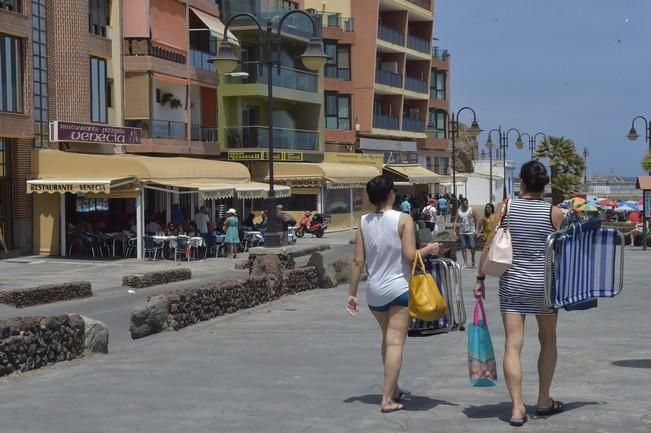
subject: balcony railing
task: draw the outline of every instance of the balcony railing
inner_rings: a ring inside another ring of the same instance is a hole
[[[351,79],[351,72],[350,68],[339,68],[335,65],[330,65],[326,64],[324,70],[324,76],[327,78],[335,78],[343,80],[350,81]]]
[[[379,70],[381,69],[376,69],[375,76],[375,80],[377,83],[387,85],[393,87],[402,88],[402,76],[399,74],[387,71]]]
[[[216,71],[214,63],[209,63],[208,60],[215,58],[215,54],[213,54],[190,48],[190,52],[191,64],[196,68],[208,71],[214,72]]]
[[[309,39],[312,35],[313,30],[312,25],[308,18],[300,14],[293,14],[286,18],[283,23],[282,34],[290,34],[304,38]],[[274,11],[253,13],[260,22],[265,23],[270,19],[275,30],[281,18],[288,10],[279,9]],[[231,25],[234,27],[250,27],[255,25],[251,20],[243,18],[236,18]],[[319,14],[314,16],[317,21],[317,25],[321,26],[321,18]],[[246,12],[251,12],[250,10]]]
[[[322,19],[323,27],[331,27],[340,28],[347,32],[354,32],[354,17],[344,17],[341,13],[331,12],[325,12],[321,14]]]
[[[430,44],[428,40],[409,34],[407,38],[407,47],[409,48],[426,54],[430,52]]]
[[[431,10],[431,0],[407,0],[411,3],[426,9],[429,10]]]
[[[140,120],[127,120],[125,126],[141,128],[143,138],[173,139],[180,140],[184,140],[187,138],[186,129],[186,123],[173,121],[144,119]]]
[[[273,128],[274,149],[304,150],[311,151],[319,150],[319,135],[318,131],[280,128]],[[226,136],[226,146],[231,149],[244,148],[258,148],[267,149],[269,144],[268,139],[268,127],[264,126],[253,125],[251,126],[229,127],[225,128]]]
[[[428,85],[427,82],[413,77],[407,76],[405,78],[405,88],[415,92],[427,94],[427,89]]]
[[[447,50],[443,50],[438,47],[432,47],[432,56],[437,59],[442,60],[447,60],[449,56],[449,51]]]
[[[280,66],[280,74],[275,66],[272,72],[272,85],[280,87],[309,92],[318,92],[318,74],[298,70],[283,66]],[[268,84],[267,70],[267,66],[260,67],[258,62],[247,62],[240,65],[238,71],[247,73],[249,77],[228,77],[227,82],[231,84],[240,83],[253,83]]]
[[[218,139],[218,127],[210,127],[204,126],[197,124],[192,124],[191,129],[191,140],[194,141],[211,142],[216,143]]]
[[[425,129],[425,123],[424,119],[417,118],[403,117],[402,122],[402,129],[406,131],[419,132],[423,132]]]
[[[405,42],[404,34],[401,32],[385,25],[379,23],[378,30],[378,38],[387,42],[389,42],[397,45],[404,46]]]
[[[181,50],[163,45],[146,38],[124,38],[124,52],[126,56],[151,56],[181,64],[186,64],[186,53]]]
[[[387,115],[379,114],[373,114],[373,127],[376,128],[394,130],[399,130],[399,118]]]

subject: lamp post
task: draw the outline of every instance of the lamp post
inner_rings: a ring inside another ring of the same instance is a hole
[[[589,154],[587,147],[585,147],[583,152],[584,160],[584,184],[586,187],[587,189],[587,177],[588,170],[587,172],[588,167],[587,163]]]
[[[471,126],[468,130],[471,136],[476,137],[480,135],[482,131],[479,126],[475,110],[466,106],[458,110],[455,118],[455,114],[453,111],[448,119],[448,127],[449,133],[452,139],[452,166],[453,194],[456,198],[457,193],[456,176],[456,140],[459,136],[459,132],[458,119],[463,111],[468,110],[472,112],[473,116],[473,120]]]
[[[492,133],[497,132],[499,136],[499,149],[503,159],[503,169],[504,173],[503,186],[503,199],[505,200],[507,197],[507,190],[506,183],[507,179],[506,170],[506,155],[509,144],[509,136],[511,132],[516,132],[518,135],[518,137],[515,144],[518,149],[524,149],[524,144],[522,140],[522,135],[519,130],[515,128],[511,128],[506,131],[502,131],[501,127],[490,130],[488,133],[488,138],[486,146],[493,146],[492,139]]]
[[[537,138],[539,135],[543,137],[543,140],[546,140],[547,137],[545,133],[539,132],[533,135],[533,136],[525,132],[520,135],[523,137],[526,135],[529,143],[529,148],[531,156],[531,160],[537,159],[535,157],[535,150]]]
[[[643,116],[639,115],[633,119],[631,128],[628,134],[627,133],[627,138],[631,141],[635,141],[641,136],[637,132],[635,128],[635,123],[638,119],[642,119],[644,121],[645,129],[645,139],[649,146],[649,151],[651,151],[651,123]],[[651,170],[649,174],[651,177]]]
[[[489,151],[489,202],[493,204],[493,157],[492,150],[494,146],[490,134],[489,135],[488,139],[485,145]]]
[[[306,68],[313,70],[320,70],[328,59],[323,50],[322,40],[319,36],[319,30],[317,22],[313,16],[302,10],[297,9],[288,12],[281,16],[275,33],[271,18],[266,21],[266,32],[263,32],[262,25],[255,15],[246,12],[233,15],[225,26],[223,40],[217,54],[216,58],[211,60],[216,64],[217,71],[222,75],[233,72],[240,61],[235,55],[233,45],[228,40],[228,30],[232,22],[238,18],[248,18],[258,26],[259,64],[261,74],[267,67],[267,96],[269,187],[268,197],[266,201],[267,217],[267,231],[265,237],[265,246],[270,247],[280,246],[280,238],[277,228],[276,206],[277,202],[274,187],[274,145],[273,122],[273,69],[276,65],[280,74],[281,61],[274,61],[274,45],[276,45],[277,52],[280,53],[282,30],[283,23],[290,15],[301,14],[307,17],[312,24],[313,32],[305,51],[301,56],[302,61]],[[263,66],[263,45],[266,49],[266,61]]]

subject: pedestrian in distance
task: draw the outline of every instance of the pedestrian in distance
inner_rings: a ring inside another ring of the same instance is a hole
[[[454,230],[456,234],[458,232],[460,249],[461,249],[464,263],[464,268],[475,267],[475,259],[476,235],[479,231],[479,218],[476,210],[469,206],[467,198],[463,198],[460,203],[460,207],[457,213],[457,217],[454,222]],[[471,259],[471,265],[469,265],[468,255]]]
[[[373,315],[377,321],[382,334],[381,354],[384,367],[384,382],[380,408],[385,413],[405,409],[400,401],[402,393],[398,384],[398,380],[403,358],[403,350],[410,320],[408,308],[409,279],[411,270],[411,265],[418,251],[422,256],[435,255],[439,252],[439,243],[431,243],[417,250],[416,243],[415,225],[413,219],[407,214],[393,210],[396,194],[393,182],[388,176],[377,176],[368,182],[366,188],[369,200],[375,207],[375,211],[362,216],[356,235],[355,253],[352,268],[347,304],[347,312],[354,317],[359,311],[357,293],[363,267],[366,263],[368,274],[368,282],[366,300]]]
[[[492,228],[493,233],[503,219],[510,232],[513,252],[512,264],[499,279],[499,300],[505,332],[504,372],[505,380],[512,402],[511,426],[522,426],[527,420],[526,408],[522,398],[522,378],[521,355],[524,339],[525,319],[527,315],[534,315],[537,321],[540,350],[538,361],[539,386],[536,413],[540,416],[549,416],[563,411],[563,403],[550,398],[550,389],[557,362],[557,349],[556,338],[557,312],[545,306],[544,294],[545,276],[545,248],[547,237],[561,227],[564,217],[562,211],[543,200],[544,190],[549,181],[545,166],[538,161],[530,161],[522,166],[520,173],[521,183],[520,197],[500,206],[493,221]],[[485,275],[482,268],[488,257],[489,242],[487,242],[482,253],[479,272],[473,290],[474,295],[485,297]]]
[[[442,195],[438,200],[438,204],[441,216],[443,217],[443,222],[445,223],[447,215],[448,206],[448,202],[446,198]]]
[[[423,210],[422,214],[422,218],[425,223],[426,227],[431,231],[437,230],[436,229],[437,213],[437,209],[436,200],[430,198]]]
[[[400,208],[403,213],[410,214],[411,212],[411,204],[406,194],[405,196],[404,194],[403,199],[400,205]]]
[[[491,203],[486,203],[484,210],[484,217],[483,217],[479,235],[479,239],[486,241],[492,239],[492,226],[493,220],[495,216],[495,206]]]
[[[228,246],[228,251],[229,257],[236,258],[238,249],[240,243],[239,232],[239,220],[235,209],[232,208],[227,211],[227,217],[223,225],[225,233],[225,237],[224,241]]]

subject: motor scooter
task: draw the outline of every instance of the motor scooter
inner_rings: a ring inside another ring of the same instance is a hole
[[[297,237],[302,238],[307,233],[319,238],[323,237],[326,229],[329,225],[329,216],[319,213],[312,214],[311,212],[305,212],[304,217],[299,222],[296,229],[295,234]]]

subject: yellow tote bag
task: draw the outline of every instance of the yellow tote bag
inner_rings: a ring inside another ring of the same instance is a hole
[[[420,320],[429,321],[438,320],[447,314],[447,305],[432,275],[426,271],[421,255],[417,252],[412,268],[412,271],[409,282],[409,295],[408,306],[410,315]],[[416,265],[420,266],[421,274],[416,274]]]

